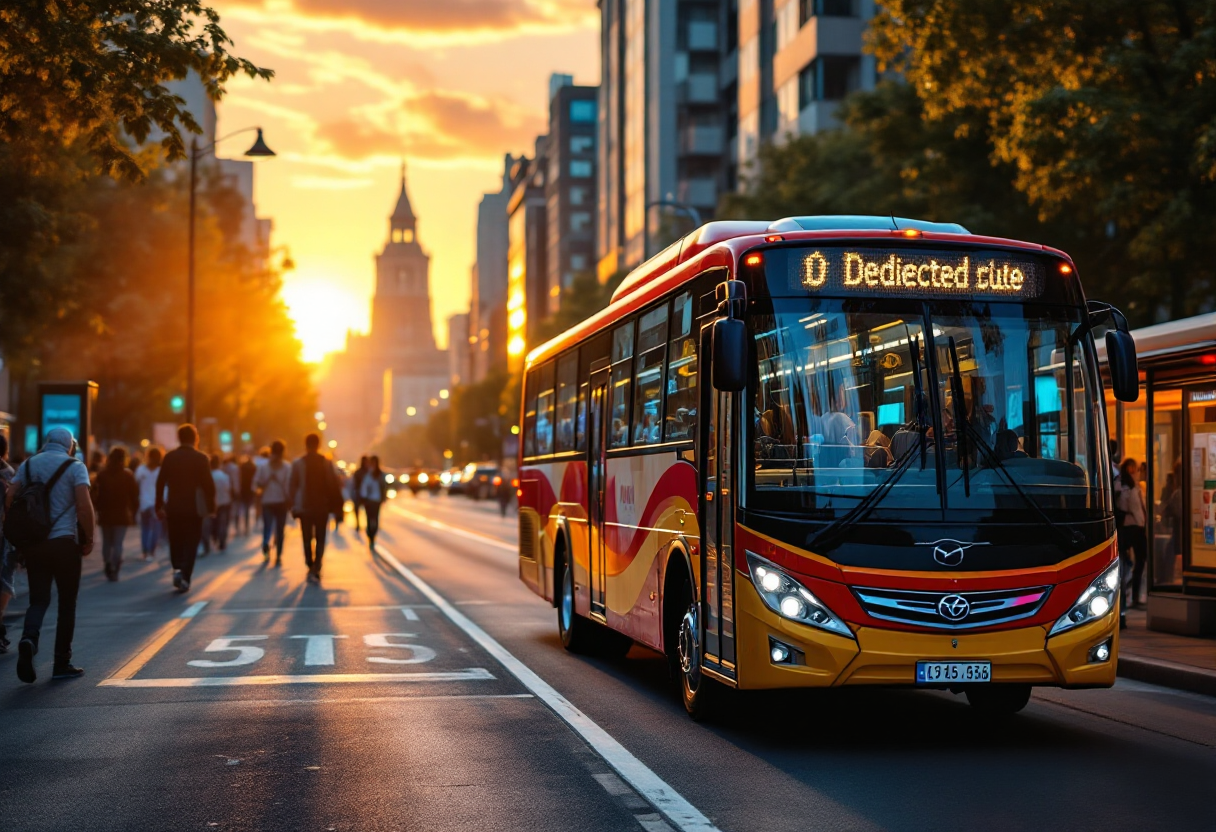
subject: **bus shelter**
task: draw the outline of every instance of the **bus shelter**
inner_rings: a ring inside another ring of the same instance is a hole
[[[1111,436],[1118,441],[1118,463],[1130,456],[1140,463],[1137,478],[1148,505],[1148,624],[1151,629],[1190,635],[1216,636],[1216,312],[1132,331],[1137,348],[1142,394],[1136,403],[1117,402],[1108,390],[1105,397]]]

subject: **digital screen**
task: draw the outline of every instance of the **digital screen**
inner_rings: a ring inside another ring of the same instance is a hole
[[[934,251],[846,248],[801,250],[788,259],[791,281],[804,290],[815,293],[859,292],[890,296],[970,296],[974,295],[1037,298],[1042,292],[1042,266],[1033,260],[1011,256],[1007,252],[963,251]]]
[[[83,416],[83,400],[81,396],[73,394],[55,394],[47,393],[42,396],[41,440],[45,442],[45,437],[50,430],[57,427],[67,428],[75,439],[80,440]]]

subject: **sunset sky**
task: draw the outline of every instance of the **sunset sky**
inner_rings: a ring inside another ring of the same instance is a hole
[[[410,191],[422,243],[432,256],[431,279],[436,335],[444,343],[448,315],[467,310],[477,204],[483,192],[497,190],[504,152],[531,154],[535,135],[546,131],[548,77],[553,71],[572,73],[577,83],[598,83],[598,13],[594,0],[215,0],[237,54],[276,71],[273,82],[234,80],[218,109],[220,135],[257,123],[279,158],[258,163],[255,197],[260,215],[274,219],[274,244],[287,246],[297,268],[287,276],[284,293],[304,344],[306,359],[314,361],[342,346],[347,329],[366,330],[374,281],[373,255],[386,241],[387,218],[396,200],[401,159],[407,159]],[[240,148],[224,146],[220,155],[238,156]]]

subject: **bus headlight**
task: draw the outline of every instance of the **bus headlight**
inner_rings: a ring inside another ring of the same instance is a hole
[[[846,624],[826,607],[814,594],[771,562],[747,550],[746,554],[753,582],[761,598],[767,607],[787,619],[817,627],[836,634],[854,638],[853,633]]]
[[[1120,570],[1118,558],[1087,587],[1067,613],[1058,620],[1049,632],[1049,636],[1053,636],[1107,615],[1115,607],[1120,585]]]

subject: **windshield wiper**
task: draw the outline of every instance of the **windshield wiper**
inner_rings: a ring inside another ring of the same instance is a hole
[[[915,458],[916,445],[911,445],[895,463],[887,479],[872,490],[847,512],[826,526],[810,542],[808,548],[818,553],[828,544],[835,541],[842,532],[862,521],[889,492],[908,469]]]
[[[927,447],[927,440],[924,430],[924,420],[925,398],[919,353],[920,343],[919,339],[908,332],[909,348],[909,353],[912,365],[914,396],[915,400],[913,406],[915,411],[914,415],[919,435],[919,442],[921,470],[925,470]]]
[[[970,428],[966,415],[961,374],[955,338],[951,336],[948,340],[948,346],[951,358],[952,368],[951,386],[952,386],[956,428],[957,454],[963,474],[965,497],[970,497],[969,457],[964,439]]]

